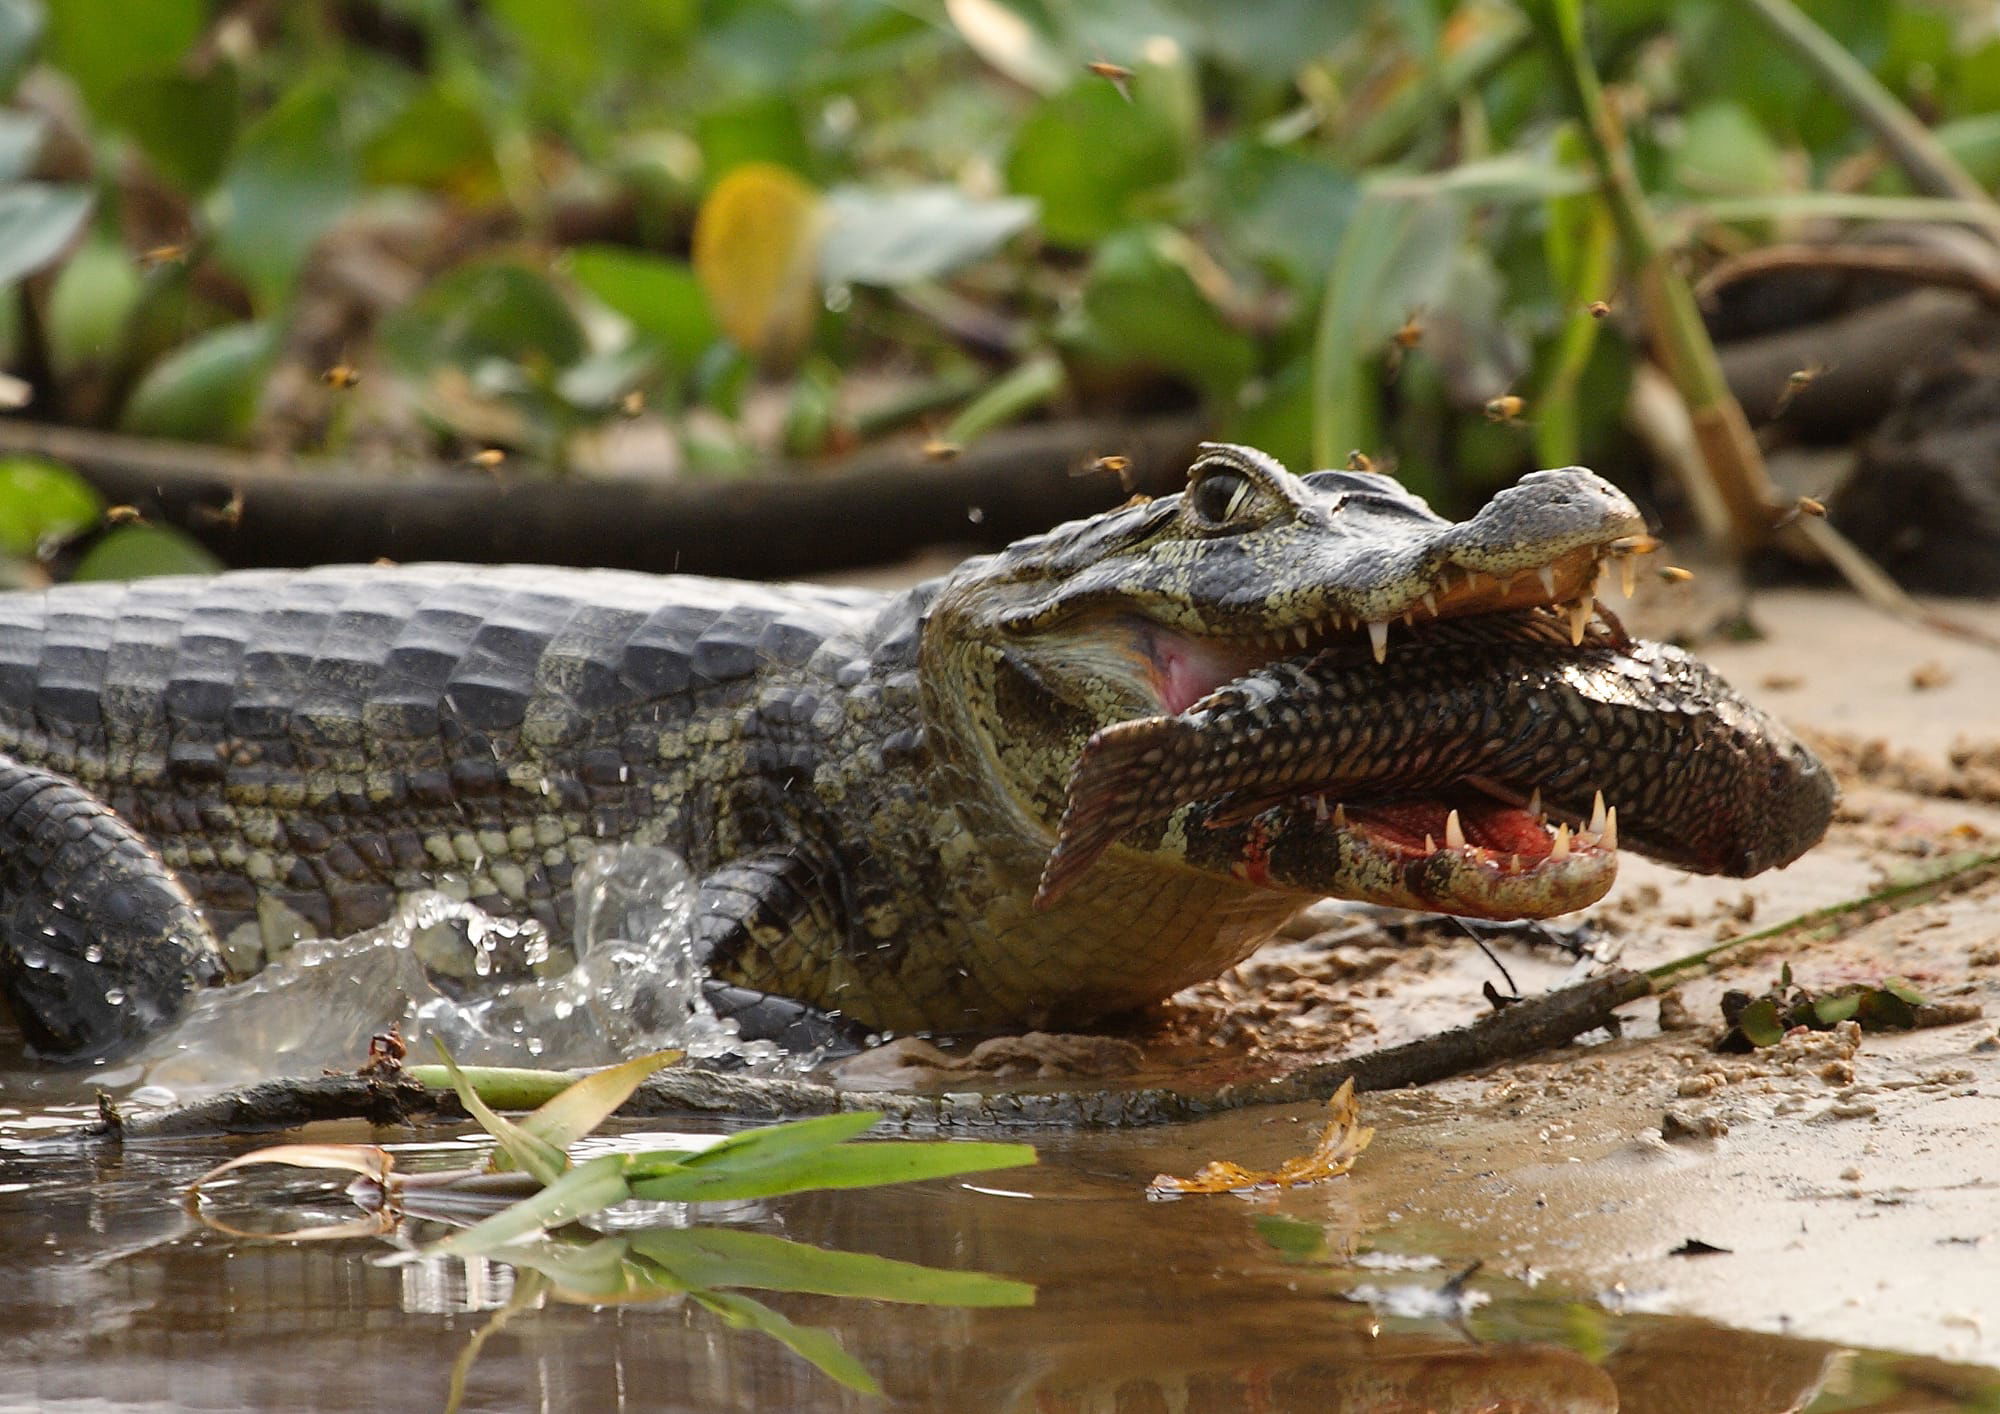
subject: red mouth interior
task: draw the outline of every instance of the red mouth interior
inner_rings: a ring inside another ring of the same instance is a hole
[[[1546,826],[1525,808],[1508,805],[1474,793],[1450,800],[1425,798],[1347,805],[1349,822],[1362,826],[1378,840],[1421,855],[1427,835],[1435,847],[1444,841],[1448,813],[1456,808],[1467,843],[1499,854],[1518,854],[1524,859],[1540,859],[1550,854],[1551,840]]]

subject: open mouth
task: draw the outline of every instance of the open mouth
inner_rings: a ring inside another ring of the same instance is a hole
[[[1577,752],[1560,750],[1564,723],[1547,709],[1566,700],[1573,666],[1606,663],[1630,644],[1613,616],[1599,609],[1594,589],[1608,570],[1629,595],[1635,558],[1657,547],[1650,537],[1629,534],[1508,575],[1448,565],[1389,614],[1331,612],[1251,634],[1200,638],[1165,629],[1143,629],[1142,650],[1163,715],[1116,723],[1093,735],[1072,773],[1066,810],[1036,898],[1038,908],[1053,904],[1109,846],[1145,825],[1177,817],[1184,830],[1241,833],[1242,848],[1232,870],[1251,884],[1292,887],[1271,871],[1272,852],[1310,864],[1335,893],[1495,919],[1550,916],[1592,903],[1615,879],[1619,821],[1599,782],[1579,778]]]

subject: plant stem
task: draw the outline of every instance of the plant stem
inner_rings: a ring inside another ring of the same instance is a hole
[[[942,441],[962,447],[986,433],[1015,420],[1056,396],[1063,388],[1066,375],[1060,359],[1047,353],[1026,360],[990,385],[958,414],[939,436]]]
[[[1721,954],[1746,945],[1841,920],[1855,913],[1949,885],[1969,883],[2000,866],[2000,853],[1975,853],[1959,857],[1939,870],[1894,883],[1866,895],[1809,911],[1752,933],[1731,938],[1647,969],[1644,976],[1656,983],[1682,972],[1705,967]]]
[[[1756,17],[1849,108],[1859,121],[1870,127],[1917,188],[1933,195],[1986,205],[2000,218],[2000,206],[1932,134],[1868,69],[1789,0],[1734,0],[1737,6]]]
[[[1668,261],[1631,161],[1629,149],[1608,106],[1583,42],[1581,7],[1573,0],[1529,0],[1527,9],[1567,91],[1611,211],[1627,261],[1636,276],[1644,319],[1666,370],[1688,406],[1691,423],[1711,479],[1729,513],[1731,548],[1740,556],[1766,543],[1776,518],[1778,497],[1741,407],[1731,393],[1688,283]]]

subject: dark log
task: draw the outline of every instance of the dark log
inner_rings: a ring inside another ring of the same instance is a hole
[[[239,452],[0,419],[0,454],[37,453],[73,467],[114,504],[131,504],[152,520],[185,528],[231,566],[297,566],[333,562],[448,560],[478,563],[534,562],[769,579],[795,577],[899,560],[937,544],[986,549],[1113,506],[1128,495],[1114,475],[1080,473],[1099,454],[1125,455],[1135,489],[1156,493],[1179,489],[1199,433],[1193,418],[1177,417],[1140,423],[1077,421],[1041,424],[991,435],[948,462],[928,462],[914,444],[871,449],[830,468],[792,468],[744,480],[535,480],[440,468],[410,476],[364,473],[334,461],[285,463]],[[222,514],[240,496],[240,511]]]
[[[1511,1004],[1468,1025],[1395,1047],[1319,1064],[1270,1081],[1232,1084],[1201,1092],[1158,1088],[1061,1091],[969,1091],[938,1094],[854,1091],[802,1080],[769,1079],[690,1068],[670,1069],[648,1079],[619,1112],[627,1116],[699,1116],[776,1121],[841,1111],[878,1110],[891,1126],[925,1131],[1139,1126],[1178,1122],[1255,1105],[1325,1101],[1350,1077],[1361,1092],[1426,1084],[1561,1046],[1588,1032],[1615,1025],[1615,1008],[1650,994],[1649,979],[1630,970],[1616,970],[1578,984]],[[352,1076],[272,1080],[172,1109],[121,1113],[107,1104],[102,1120],[63,1139],[102,1144],[264,1131],[335,1118],[362,1118],[380,1126],[464,1118],[455,1094],[423,1088],[408,1077]]]

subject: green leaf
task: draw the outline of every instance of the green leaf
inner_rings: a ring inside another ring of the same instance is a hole
[[[436,1044],[455,1091],[467,1111],[499,1145],[490,1166],[493,1171],[523,1170],[543,1185],[555,1184],[570,1166],[564,1146],[507,1119],[489,1107],[450,1055],[440,1038]]]
[[[949,444],[966,446],[996,428],[1012,423],[1057,396],[1065,386],[1067,375],[1061,359],[1052,354],[1036,354],[987,385],[959,411],[941,432],[940,439]]]
[[[980,1307],[1016,1307],[1034,1304],[1034,1285],[981,1273],[942,1269],[861,1253],[824,1249],[772,1235],[739,1228],[699,1228],[653,1229],[628,1234],[631,1250],[658,1264],[683,1288],[740,1287],[902,1303]]]
[[[46,319],[51,356],[57,370],[67,376],[86,364],[108,361],[120,351],[127,323],[141,292],[140,272],[116,240],[99,237],[87,240],[59,271],[49,297]]]
[[[897,1141],[843,1145],[803,1153],[768,1154],[736,1152],[712,1163],[713,1149],[691,1158],[677,1168],[642,1176],[636,1166],[632,1185],[635,1196],[664,1201],[706,1201],[771,1196],[802,1191],[844,1189],[924,1180],[1028,1165],[1037,1162],[1032,1145],[949,1141]]]
[[[1688,116],[1676,159],[1676,183],[1687,190],[1709,194],[1739,195],[1773,192],[1785,186],[1784,161],[1779,149],[1748,110],[1731,100],[1708,102]]]
[[[1349,449],[1378,446],[1379,385],[1372,373],[1392,334],[1413,310],[1435,305],[1449,281],[1465,223],[1462,203],[1445,195],[1401,195],[1369,186],[1347,227],[1323,294],[1313,356],[1313,465],[1341,466]]]
[[[1926,1000],[1922,993],[1905,979],[1898,977],[1889,977],[1882,982],[1881,989],[1912,1006],[1918,1006],[1924,1004]]]
[[[1261,1239],[1288,1259],[1301,1260],[1322,1256],[1327,1248],[1325,1228],[1321,1225],[1273,1214],[1259,1217],[1254,1224]]]
[[[71,575],[77,581],[128,580],[169,575],[213,575],[224,568],[220,560],[185,533],[169,526],[130,524],[111,529],[82,557]]]
[[[1577,392],[1596,345],[1601,321],[1590,313],[1591,302],[1610,298],[1616,235],[1609,207],[1595,191],[1555,197],[1547,202],[1544,248],[1553,282],[1567,313],[1552,359],[1535,397],[1534,438],[1540,465],[1563,466],[1575,463],[1580,455],[1583,421]],[[1565,161],[1581,164],[1588,159],[1581,138],[1572,125],[1558,137],[1558,150]]]
[[[1231,400],[1254,366],[1256,352],[1247,336],[1229,325],[1204,293],[1193,274],[1207,259],[1184,234],[1167,227],[1147,227],[1118,232],[1100,245],[1083,294],[1079,343],[1085,354],[1102,361],[1157,368],[1183,377],[1214,401]]]
[[[1783,1037],[1785,1029],[1780,1020],[1776,1003],[1767,996],[1751,1002],[1737,1018],[1736,1026],[1753,1045],[1760,1048],[1776,1045]]]
[[[1040,201],[1042,229],[1051,241],[1068,246],[1089,246],[1139,216],[1142,198],[1180,177],[1183,167],[1182,139],[1165,113],[1127,101],[1108,83],[1093,78],[1045,101],[1020,126],[1004,170],[1010,191]]]
[[[141,73],[171,66],[196,42],[207,19],[208,0],[58,0],[50,16],[46,58],[75,81],[95,114],[102,119],[120,120],[123,85]]]
[[[1865,992],[1861,997],[1856,1018],[1865,1030],[1912,1029],[1916,1023],[1914,1004],[1887,986]]]
[[[32,456],[0,457],[0,551],[23,559],[37,554],[45,542],[63,540],[96,523],[103,507],[97,492],[66,466]]]
[[[0,96],[9,95],[22,75],[34,60],[41,44],[46,24],[45,8],[39,0],[0,0]]]
[[[1813,1003],[1813,1012],[1821,1027],[1830,1028],[1857,1015],[1863,997],[1857,991],[1818,997]]]
[[[740,168],[756,164],[773,164],[805,178],[818,170],[813,148],[806,134],[806,124],[795,96],[785,93],[771,93],[704,112],[696,123],[695,138],[702,157],[705,182],[712,185]]]
[[[30,170],[38,156],[47,132],[47,119],[39,113],[16,110],[0,110],[0,181],[11,182]]]
[[[880,1387],[866,1368],[844,1350],[835,1334],[823,1328],[797,1325],[778,1313],[749,1298],[732,1293],[712,1292],[692,1292],[689,1297],[718,1315],[733,1328],[754,1330],[772,1337],[840,1383],[865,1394],[880,1395]]]
[[[626,1175],[629,1154],[606,1154],[574,1166],[539,1193],[425,1249],[427,1254],[494,1255],[511,1243],[572,1222],[631,1197]]]
[[[399,363],[415,375],[428,375],[440,363],[451,363],[472,371],[488,361],[499,360],[549,372],[574,364],[587,348],[582,329],[563,297],[541,273],[517,262],[494,260],[463,265],[438,278],[411,307],[386,320],[382,339]]]
[[[445,88],[433,87],[419,92],[392,120],[377,131],[360,153],[364,175],[371,185],[412,187],[445,191],[469,205],[489,198],[499,190],[500,176],[494,153],[494,139],[486,116],[476,104]]]
[[[572,1232],[559,1232],[510,1245],[500,1255],[509,1265],[538,1272],[556,1284],[556,1299],[594,1304],[640,1303],[663,1300],[683,1293],[687,1288],[651,1262],[631,1253],[631,1239],[620,1235],[582,1239]]]
[[[0,288],[41,270],[59,256],[80,231],[92,208],[94,198],[89,188],[20,181],[0,188]]]
[[[691,267],[684,262],[613,246],[582,246],[569,252],[569,274],[587,291],[630,322],[639,333],[659,347],[675,373],[685,375],[721,334]]]
[[[851,1111],[735,1132],[694,1155],[664,1154],[657,1165],[650,1162],[652,1155],[634,1155],[633,1179],[637,1180],[671,1172],[701,1168],[753,1172],[758,1164],[782,1162],[832,1146],[866,1131],[881,1119],[879,1112]]]
[[[162,174],[189,194],[205,193],[222,174],[234,144],[240,115],[239,77],[234,65],[217,62],[199,77],[179,72],[146,73],[133,78],[119,92],[120,126],[131,134]]]
[[[269,325],[247,322],[213,330],[172,352],[149,369],[133,392],[120,418],[121,429],[136,434],[212,443],[237,442],[250,425],[275,342]]]
[[[246,278],[267,310],[282,303],[307,252],[348,203],[355,187],[355,165],[344,138],[338,98],[323,87],[307,86],[295,89],[246,130],[210,203],[218,257]]]
[[[683,1050],[661,1050],[585,1075],[518,1124],[520,1132],[554,1147],[559,1152],[591,1132],[622,1105],[648,1076],[684,1057]]]
[[[977,199],[945,184],[891,190],[839,187],[827,194],[827,224],[820,243],[820,278],[828,286],[856,283],[891,287],[934,279],[988,255],[1034,220],[1035,202],[1021,198]]]
[[[1277,266],[1293,284],[1308,289],[1318,285],[1338,249],[1340,236],[1360,196],[1356,180],[1327,160],[1260,143],[1238,142],[1221,146],[1210,156],[1208,176],[1211,193],[1204,205],[1231,245],[1249,259]]]

